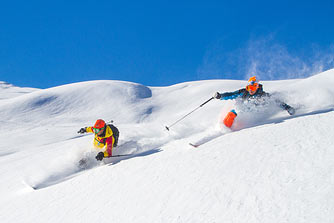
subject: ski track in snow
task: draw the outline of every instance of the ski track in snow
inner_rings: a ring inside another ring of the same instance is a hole
[[[215,91],[231,91],[244,87],[245,81],[222,80],[189,82],[166,87],[148,87],[138,84],[120,81],[89,81],[45,89],[19,88],[0,81],[0,121],[2,132],[0,143],[0,177],[4,183],[0,185],[0,222],[7,222],[125,222],[311,222],[334,223],[334,163],[333,137],[334,127],[334,69],[305,79],[263,82],[265,90],[298,109],[293,117],[273,105],[267,111],[239,112],[231,131],[219,125],[226,113],[236,106],[235,101],[212,101],[167,131],[164,127],[178,119],[211,97]],[[75,133],[82,127],[93,125],[97,118],[113,120],[120,131],[119,146],[114,149],[114,155],[127,154],[132,155],[105,159],[102,163],[95,160],[96,151],[92,147],[93,134],[79,135]],[[87,166],[83,169],[77,165],[81,158],[86,158]],[[190,149],[189,143],[202,144],[197,149]]]

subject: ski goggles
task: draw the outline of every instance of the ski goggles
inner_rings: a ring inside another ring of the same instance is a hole
[[[257,90],[259,86],[258,83],[254,82],[252,85],[251,82],[253,82],[252,80],[249,85],[246,87],[246,90],[249,91],[256,91]]]
[[[93,128],[95,134],[99,133],[100,131],[104,130],[105,127],[101,128]]]
[[[248,85],[252,85],[257,84],[256,80],[251,80],[253,81],[249,81]]]

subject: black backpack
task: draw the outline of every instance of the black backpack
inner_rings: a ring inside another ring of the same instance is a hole
[[[111,129],[112,130],[115,141],[113,146],[116,147],[118,143],[119,133],[119,131],[117,127],[116,127],[112,124],[108,124],[108,125]]]

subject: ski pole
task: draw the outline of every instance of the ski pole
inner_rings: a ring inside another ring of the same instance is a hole
[[[109,157],[116,157],[127,156],[134,155],[132,154],[122,154],[118,155],[113,155]]]
[[[196,108],[187,114],[183,116],[183,117],[176,121],[174,123],[169,126],[165,126],[165,128],[169,131],[170,128],[182,120],[188,116],[192,113],[194,112],[205,105],[206,104],[213,99],[215,98],[213,97],[212,97],[206,101]]]

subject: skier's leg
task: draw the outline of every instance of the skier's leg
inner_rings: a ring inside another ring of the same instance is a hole
[[[229,128],[231,128],[232,124],[233,124],[234,120],[237,115],[236,111],[234,109],[230,111],[226,116],[223,121],[224,125]]]

